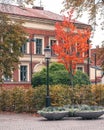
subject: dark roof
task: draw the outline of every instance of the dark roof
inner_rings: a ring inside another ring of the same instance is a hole
[[[37,18],[48,19],[53,20],[62,21],[63,17],[61,15],[48,11],[40,9],[29,8],[20,6],[5,4],[0,4],[0,12],[1,12],[9,14],[17,15],[29,17],[33,17]]]

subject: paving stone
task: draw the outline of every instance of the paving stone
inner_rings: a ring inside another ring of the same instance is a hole
[[[63,120],[51,121],[47,121],[45,118],[41,117],[36,117],[31,114],[13,114],[1,113],[0,116],[0,130],[104,130],[104,116],[101,117],[101,118],[94,120],[83,120],[79,118],[64,118]]]

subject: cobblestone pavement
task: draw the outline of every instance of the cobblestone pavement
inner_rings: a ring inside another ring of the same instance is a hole
[[[65,118],[62,120],[52,121],[48,121],[45,119],[41,117],[35,117],[34,115],[28,114],[15,114],[1,113],[0,116],[0,130],[104,130],[104,116],[100,117],[99,119],[93,120],[83,120],[76,118],[78,119],[74,118],[73,119],[71,118]]]

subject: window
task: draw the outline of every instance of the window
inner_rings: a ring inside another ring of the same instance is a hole
[[[51,51],[51,55],[54,56],[55,55],[53,50],[52,47],[56,42],[56,40],[50,40]]]
[[[83,67],[77,67],[77,71],[78,70],[83,72]]]
[[[23,54],[26,54],[27,52],[27,44],[26,43],[22,45],[21,49],[20,49]]]
[[[11,80],[10,76],[4,76],[4,81],[7,82],[11,82]]]
[[[27,81],[27,66],[20,66],[20,81]]]
[[[40,54],[38,55],[42,54],[42,39],[38,38],[36,38],[36,54]]]

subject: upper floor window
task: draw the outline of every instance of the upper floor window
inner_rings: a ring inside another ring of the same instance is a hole
[[[26,43],[22,45],[21,49],[20,49],[23,54],[26,54],[27,52],[27,44]]]
[[[42,39],[40,38],[36,38],[36,54],[42,54]]]
[[[20,67],[20,81],[27,81],[27,66],[25,65],[21,66]]]

